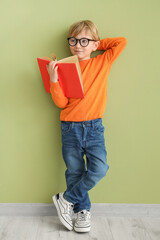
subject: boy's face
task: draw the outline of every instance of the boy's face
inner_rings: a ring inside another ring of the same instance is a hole
[[[97,49],[99,44],[99,41],[89,41],[89,42],[88,46],[84,47],[81,46],[79,42],[79,40],[75,46],[70,46],[70,50],[73,55],[77,55],[77,56],[79,60],[80,61],[90,59],[90,57],[91,53]],[[76,36],[74,37],[78,39],[84,38],[93,39],[89,31],[86,31],[84,30]]]

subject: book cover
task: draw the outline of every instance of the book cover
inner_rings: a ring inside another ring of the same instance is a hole
[[[56,65],[58,65],[57,74],[58,72],[58,80],[65,96],[69,98],[84,98],[83,87],[82,81],[80,68],[78,60],[78,57],[76,55],[66,58],[63,59],[59,61],[57,61]],[[48,65],[50,61],[54,60],[48,57],[44,57],[42,58],[37,58],[38,63],[42,78],[46,92],[50,93],[50,77],[48,73],[46,65]]]

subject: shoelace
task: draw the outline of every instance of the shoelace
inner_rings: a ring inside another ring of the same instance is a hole
[[[68,204],[68,206],[66,210],[66,212],[70,215],[68,216],[72,216],[73,210],[73,204]]]
[[[82,211],[78,213],[78,218],[81,222],[82,219],[82,221],[87,219],[89,215],[89,212],[87,210],[86,213],[85,213]]]

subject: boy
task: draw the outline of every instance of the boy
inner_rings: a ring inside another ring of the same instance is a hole
[[[88,191],[96,185],[106,174],[109,167],[107,163],[107,152],[105,147],[104,128],[102,121],[107,99],[107,79],[112,64],[120,54],[127,44],[127,40],[123,37],[115,38],[108,38],[100,40],[97,29],[93,22],[87,20],[75,23],[70,28],[68,42],[70,46],[71,53],[78,56],[80,67],[81,69],[85,99],[80,99],[66,98],[63,93],[58,81],[57,67],[55,67],[56,61],[51,61],[47,67],[48,72],[50,76],[50,89],[52,98],[56,105],[62,109],[60,117],[61,122],[62,142],[62,153],[67,169],[65,173],[67,188],[65,192],[53,196],[53,200],[60,220],[68,230],[74,229],[77,232],[88,232],[91,228],[91,216],[90,212],[91,204],[88,193]],[[90,58],[91,53],[97,50],[103,50],[104,52],[93,58]],[[77,214],[77,218],[73,227],[72,216],[72,211]],[[85,154],[87,169],[86,168],[84,159],[83,158]]]

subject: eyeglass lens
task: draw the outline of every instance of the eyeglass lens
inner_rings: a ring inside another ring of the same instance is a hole
[[[85,47],[86,46],[89,44],[89,40],[85,38],[78,39],[74,38],[70,38],[69,41],[69,45],[71,46],[75,46],[79,40],[80,45]]]

